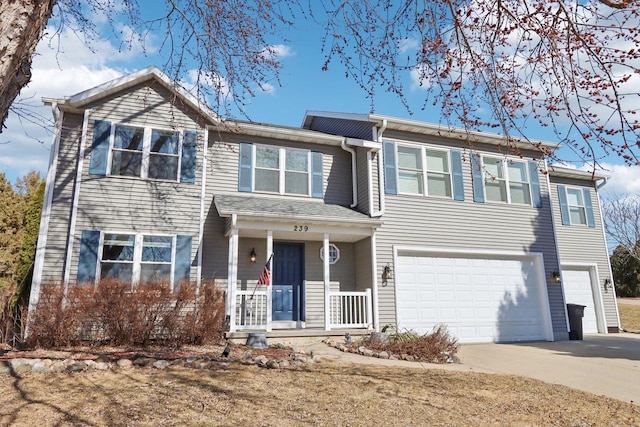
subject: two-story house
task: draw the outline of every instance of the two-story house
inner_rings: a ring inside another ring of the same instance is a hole
[[[225,291],[230,336],[238,338],[248,331],[265,331],[272,336],[320,336],[352,330],[378,330],[386,324],[424,332],[443,322],[463,342],[568,339],[567,301],[586,304],[585,331],[606,333],[619,327],[597,192],[605,178],[567,169],[548,167],[542,151],[527,143],[517,143],[521,156],[504,152],[503,136],[467,132],[404,119],[375,115],[307,112],[301,128],[223,120],[153,66],[64,99],[44,99],[52,106],[57,123],[47,183],[30,305],[36,307],[42,284],[91,284],[107,277],[133,283],[162,280],[177,288],[184,279],[198,284],[211,279]],[[265,262],[271,275],[264,281]]]

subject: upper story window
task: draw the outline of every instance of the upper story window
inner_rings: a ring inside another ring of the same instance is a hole
[[[134,285],[138,283],[156,283],[161,282],[172,283],[174,290],[180,281],[190,279],[191,252],[192,240],[191,236],[185,235],[148,235],[133,233],[113,233],[94,230],[84,230],[82,234],[81,245],[78,261],[78,283],[94,282],[98,280],[113,279]]]
[[[578,189],[572,188],[567,188],[567,202],[569,210],[571,223],[574,224],[587,225],[586,216],[586,211],[584,203],[582,191]]]
[[[111,162],[110,175],[135,176],[145,178],[168,180],[177,180],[180,154],[178,149],[180,145],[181,133],[173,131],[134,127],[116,124],[114,128],[114,135],[111,153]]]
[[[398,193],[413,194],[447,197],[452,198],[452,181],[449,151],[432,149],[420,147],[397,145],[397,159]]]
[[[323,197],[323,154],[302,149],[242,143],[240,147],[240,154],[238,187],[239,191],[252,191],[291,195],[299,195],[317,197]]]
[[[595,227],[595,221],[590,188],[569,187],[562,185],[558,185],[557,187],[560,206],[562,225],[585,225],[589,227]]]
[[[192,131],[183,131],[163,130],[146,127],[139,127],[96,120],[94,125],[93,140],[91,151],[90,173],[100,175],[123,176],[195,183],[195,174],[197,150],[197,133]]]
[[[491,201],[519,204],[531,205],[531,192],[529,180],[529,175],[526,162],[487,156],[483,156],[482,160],[484,168],[484,180],[486,200]]]

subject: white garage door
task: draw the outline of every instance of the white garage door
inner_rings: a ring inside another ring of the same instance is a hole
[[[426,255],[398,254],[396,270],[396,286],[398,326],[428,334],[436,324],[447,324],[449,331],[463,343],[509,341],[526,341],[552,339],[547,335],[549,314],[546,293],[540,289],[541,281],[533,259],[502,259],[459,257],[446,257]]]
[[[596,313],[590,274],[588,270],[579,270],[563,269],[562,278],[564,289],[566,303],[578,304],[586,306],[584,310],[584,318],[582,319],[583,329],[583,333],[598,333],[597,324]]]

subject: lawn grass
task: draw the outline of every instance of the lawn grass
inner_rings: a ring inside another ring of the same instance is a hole
[[[619,303],[618,306],[620,317],[621,324],[622,328],[629,331],[640,332],[640,305],[634,305]]]
[[[323,361],[298,370],[272,370],[232,363],[228,369],[206,370],[171,368],[161,371],[143,367],[117,371],[91,371],[69,374],[29,374],[23,377],[5,375],[0,378],[0,425],[43,427],[57,425],[205,426],[214,425],[273,426],[323,425],[356,426],[504,426],[633,426],[640,420],[640,406],[522,377],[423,369],[352,365],[329,361]]]

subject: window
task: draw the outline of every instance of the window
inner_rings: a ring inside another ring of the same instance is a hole
[[[329,244],[329,263],[331,264],[335,264],[340,258],[340,252],[339,248],[335,245],[333,244]],[[324,260],[324,249],[322,246],[320,249],[320,258],[323,262]]]
[[[180,132],[134,127],[117,124],[114,127],[114,133],[110,173],[111,175],[128,176],[165,180],[177,180],[178,174],[180,137]]]
[[[583,193],[580,189],[568,188],[566,189],[567,197],[567,201],[569,212],[570,220],[571,224],[587,225],[586,211],[584,202],[583,197]]]
[[[130,283],[171,281],[171,273],[173,254],[174,236],[153,236],[129,234],[119,234],[105,233],[103,241],[100,268],[100,279],[110,278]]]
[[[531,191],[528,176],[529,176],[526,162],[483,156],[484,178],[486,200],[491,201],[519,204],[531,205]]]
[[[254,191],[296,195],[310,195],[310,182],[311,176],[309,167],[311,152],[306,150],[278,147],[255,145],[255,152],[254,183]]]
[[[102,175],[136,177],[160,180],[177,181],[194,184],[196,175],[197,141],[197,132],[186,130],[182,132],[170,130],[163,130],[112,123],[104,120],[95,120],[93,130],[93,141],[91,147],[89,173],[95,175]]]
[[[417,147],[397,145],[398,193],[426,195],[452,198],[452,191],[449,152],[444,150],[439,150]],[[426,192],[424,184],[426,179]]]

